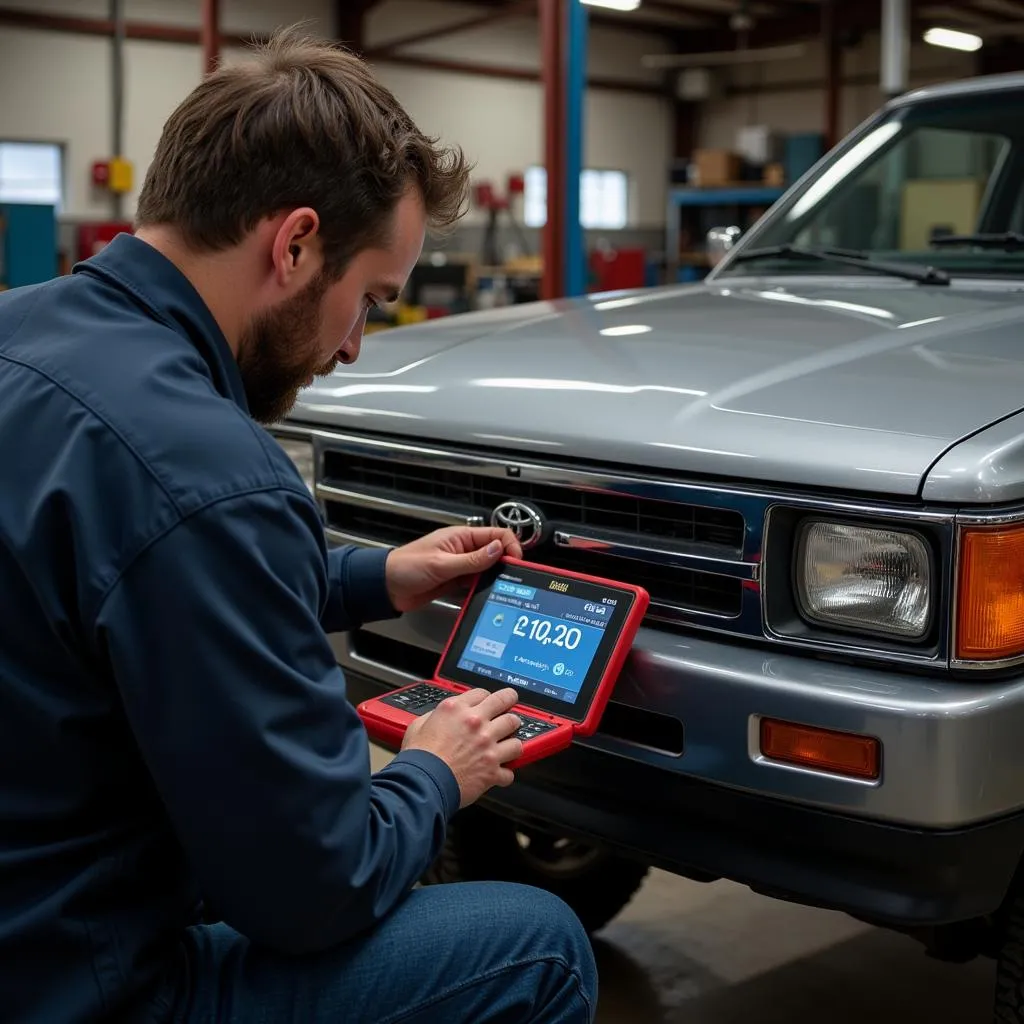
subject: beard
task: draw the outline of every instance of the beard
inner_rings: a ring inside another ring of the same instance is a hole
[[[320,362],[317,340],[322,324],[322,301],[330,281],[321,273],[301,292],[280,305],[256,317],[244,330],[239,345],[238,364],[251,417],[262,425],[271,425],[281,420],[293,407],[300,391],[310,377],[328,376],[340,362],[336,355],[326,364]]]

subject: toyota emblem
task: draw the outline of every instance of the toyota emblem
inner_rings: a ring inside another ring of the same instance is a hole
[[[511,530],[518,540],[524,551],[537,546],[544,538],[547,526],[544,516],[538,509],[528,503],[516,500],[509,500],[496,507],[491,514],[491,526]]]

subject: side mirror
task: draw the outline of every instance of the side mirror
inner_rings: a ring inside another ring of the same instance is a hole
[[[706,239],[706,245],[709,262],[712,267],[716,267],[733,247],[741,236],[742,231],[737,225],[712,228],[708,233]]]

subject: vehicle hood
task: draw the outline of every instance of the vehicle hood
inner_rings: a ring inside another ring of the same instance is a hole
[[[342,369],[303,392],[291,418],[343,430],[383,433],[445,443],[516,451],[520,457],[557,457],[706,476],[914,496],[930,466],[954,444],[1024,407],[1024,308],[1020,288],[990,285],[923,287],[902,282],[745,280],[739,284],[722,282],[518,306],[448,318],[369,336],[357,366]]]

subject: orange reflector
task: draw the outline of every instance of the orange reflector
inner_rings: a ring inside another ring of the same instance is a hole
[[[799,725],[771,719],[762,719],[760,725],[760,747],[763,755],[777,761],[864,779],[877,779],[880,775],[880,742],[874,738]]]
[[[1008,528],[966,528],[962,535],[957,621],[957,657],[966,660],[993,660],[1024,654],[1024,528],[1015,526]]]

